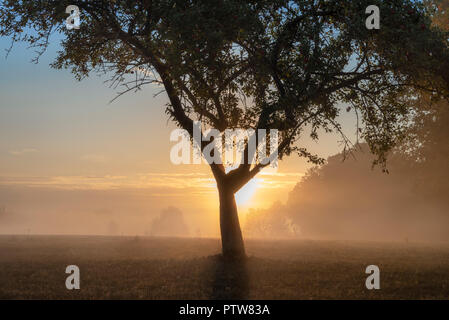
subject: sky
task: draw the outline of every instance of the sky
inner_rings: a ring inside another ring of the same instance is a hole
[[[175,128],[164,112],[167,97],[163,94],[153,97],[160,89],[149,86],[136,93],[129,93],[110,103],[118,92],[103,82],[108,79],[93,75],[79,83],[68,70],[52,70],[49,65],[55,57],[58,49],[58,39],[50,39],[50,47],[37,64],[30,62],[35,53],[22,44],[16,44],[9,56],[3,50],[9,47],[10,39],[0,37],[0,211],[0,233],[104,234],[111,223],[118,224],[121,234],[144,234],[153,220],[166,206],[175,206],[182,211],[193,233],[215,237],[218,233],[218,198],[213,178],[207,165],[175,165],[170,162],[170,148],[176,144],[170,141],[170,132]],[[250,208],[266,208],[276,201],[285,202],[290,191],[310,166],[304,160],[294,156],[280,162],[278,172],[263,172],[236,195],[241,219]],[[316,143],[306,138],[301,143],[325,158],[342,150],[334,135],[325,135]],[[349,136],[354,127],[347,125]],[[351,119],[347,117],[342,121],[349,123]]]

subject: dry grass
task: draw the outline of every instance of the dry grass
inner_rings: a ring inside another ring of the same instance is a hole
[[[189,239],[110,237],[40,236],[0,236],[0,298],[5,299],[208,299],[212,298],[253,299],[449,299],[449,245],[397,244],[315,241],[246,241],[249,258],[245,263],[226,263],[219,258],[220,244],[218,239]],[[381,272],[381,290],[370,291],[365,288],[365,267],[371,264],[379,265]],[[72,264],[79,266],[81,271],[81,290],[68,291],[65,287],[65,267]]]

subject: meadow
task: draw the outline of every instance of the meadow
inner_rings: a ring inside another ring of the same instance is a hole
[[[5,235],[0,237],[0,299],[447,299],[449,295],[449,244],[441,244],[292,240],[246,240],[248,259],[243,262],[225,262],[219,257],[220,241],[216,239],[197,239],[138,237],[74,236],[31,236]],[[372,264],[380,267],[380,290],[367,290],[365,286],[365,267]],[[81,290],[67,290],[65,286],[66,275],[65,268],[69,265],[76,265],[80,268]]]

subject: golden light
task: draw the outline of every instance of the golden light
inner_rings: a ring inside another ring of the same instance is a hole
[[[260,185],[261,179],[253,179],[250,181],[235,194],[235,197],[237,205],[246,205],[250,202]]]

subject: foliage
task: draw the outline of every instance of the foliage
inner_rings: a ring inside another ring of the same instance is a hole
[[[14,41],[25,41],[38,50],[37,58],[45,50],[52,32],[63,33],[62,48],[52,67],[71,69],[79,80],[93,72],[112,74],[111,85],[124,87],[124,93],[154,82],[163,86],[169,98],[167,113],[181,127],[192,133],[192,120],[199,120],[222,131],[228,128],[279,129],[281,136],[278,151],[280,158],[295,152],[315,163],[323,162],[321,158],[298,145],[297,141],[306,134],[317,140],[319,130],[341,133],[346,148],[350,148],[350,141],[342,132],[338,117],[345,110],[355,112],[359,120],[357,134],[367,142],[380,163],[385,163],[386,153],[403,137],[408,119],[410,98],[417,87],[439,97],[448,95],[448,73],[443,71],[449,69],[448,34],[431,24],[429,8],[417,1],[327,0],[307,1],[269,0],[257,1],[217,0],[149,0],[137,2],[124,0],[107,1],[3,0],[0,7],[0,36],[9,36]],[[252,169],[250,165],[242,165],[226,174],[222,165],[211,165],[215,177],[237,190],[264,167],[258,163]],[[81,29],[68,31],[64,28],[65,8],[69,4],[79,6],[82,14]],[[373,3],[381,7],[382,19],[380,30],[365,30],[365,8]],[[147,71],[136,73],[136,68]]]

